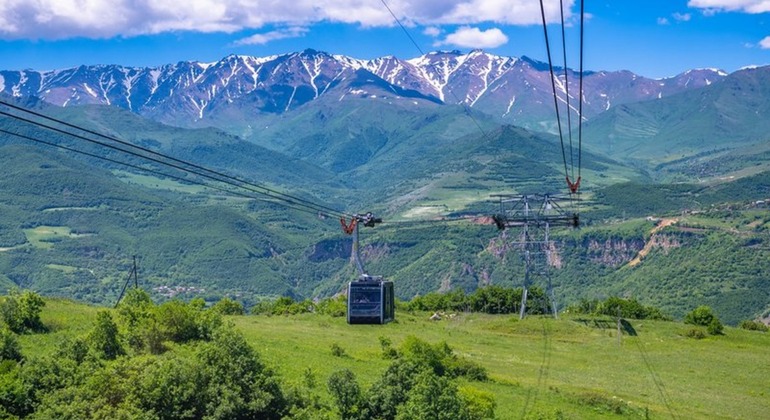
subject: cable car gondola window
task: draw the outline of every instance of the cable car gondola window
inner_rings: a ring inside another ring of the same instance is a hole
[[[348,323],[353,324],[383,324],[392,321],[394,317],[394,308],[393,283],[389,281],[375,280],[366,279],[358,281],[350,282],[348,288]]]

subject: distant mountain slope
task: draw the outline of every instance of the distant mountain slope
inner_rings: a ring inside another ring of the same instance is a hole
[[[227,174],[240,177],[253,183],[291,191],[295,193],[344,200],[344,187],[333,174],[308,161],[299,160],[244,140],[214,128],[182,129],[161,124],[118,108],[101,106],[57,107],[32,100],[21,104],[58,119],[116,137],[130,143]],[[89,142],[55,133],[3,116],[0,120],[0,128],[38,138],[137,165],[147,165],[176,176],[188,176],[173,169]],[[125,170],[122,166],[91,158],[87,158],[90,163],[102,167]],[[0,139],[0,144],[25,143],[30,142],[15,137],[3,135]],[[120,146],[107,140],[87,135],[102,142]],[[315,180],[312,186],[307,185],[308,178]]]
[[[623,105],[613,108],[588,122],[584,129],[585,137],[592,148],[624,161],[638,161],[665,169],[676,167],[686,170],[688,164],[705,168],[711,158],[727,159],[731,150],[734,159],[741,155],[750,158],[752,148],[768,157],[766,147],[770,137],[770,66],[736,71],[719,83],[652,101]],[[712,164],[712,169],[694,173],[701,177],[725,174]],[[733,171],[740,168],[730,164],[726,169]]]
[[[0,71],[0,92],[15,96],[38,96],[50,103],[62,106],[97,104],[116,106],[159,121],[181,126],[215,126],[237,134],[260,126],[262,118],[291,111],[331,93],[333,87],[362,69],[374,75],[397,96],[417,96],[427,100],[420,105],[429,108],[439,103],[461,104],[488,114],[500,122],[538,129],[551,128],[554,120],[547,66],[527,58],[501,57],[475,50],[467,54],[456,52],[435,52],[410,60],[391,57],[363,60],[311,50],[269,57],[229,56],[215,63],[181,62],[154,68],[133,68],[114,65],[80,66],[75,68],[44,71]],[[585,77],[584,113],[588,117],[621,104],[662,97],[711,84],[723,78],[725,73],[715,70],[699,70],[660,80],[647,79],[629,72],[586,72]],[[573,71],[569,69],[571,101],[577,103],[577,79]],[[561,69],[557,68],[561,81],[558,87],[562,96],[566,91]]]

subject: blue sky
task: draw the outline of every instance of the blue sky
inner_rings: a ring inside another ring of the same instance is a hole
[[[36,69],[43,70],[66,68],[84,64],[118,64],[128,66],[154,66],[188,60],[211,62],[230,54],[263,56],[293,52],[309,48],[361,58],[373,58],[388,55],[411,59],[426,51],[480,48],[498,55],[547,59],[538,0],[301,0],[189,0],[183,1],[127,0],[0,0],[0,70]],[[770,64],[770,0],[586,0],[585,69],[590,70],[630,70],[646,77],[668,77],[693,68],[718,68],[731,72],[746,66]],[[577,67],[579,0],[564,0],[570,67]],[[548,20],[555,23],[559,18],[558,0],[544,0]],[[549,28],[555,56],[561,57],[559,27],[552,23]],[[405,25],[416,46],[394,21],[385,3]]]

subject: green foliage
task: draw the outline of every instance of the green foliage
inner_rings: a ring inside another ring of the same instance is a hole
[[[280,419],[287,408],[283,393],[272,371],[264,365],[257,353],[247,344],[241,333],[229,328],[220,328],[215,331],[212,341],[203,343],[197,352],[196,357],[207,380],[204,387],[205,391],[207,417],[220,419],[247,418]]]
[[[362,399],[361,391],[356,378],[352,371],[344,369],[335,372],[329,377],[328,384],[328,388],[336,405],[341,419],[347,420],[359,418],[361,409],[360,406]]]
[[[45,327],[40,319],[40,314],[45,303],[41,296],[34,292],[30,291],[20,292],[14,288],[0,303],[0,315],[3,321],[11,331],[20,334],[30,332],[40,332],[45,331]]]
[[[696,308],[692,311],[686,314],[684,322],[690,324],[707,327],[707,331],[712,335],[721,335],[723,332],[723,326],[722,324],[709,306],[702,305]]]
[[[125,353],[120,341],[117,325],[112,318],[110,312],[106,311],[101,311],[97,313],[95,325],[89,333],[86,341],[89,347],[95,352],[97,356],[108,360],[112,360]]]
[[[382,357],[385,359],[395,359],[399,357],[399,353],[396,349],[392,347],[392,341],[388,338],[383,336],[379,336],[378,340],[380,344],[382,352]]]
[[[723,324],[717,319],[719,318],[714,317],[710,322],[707,327],[707,330],[709,334],[714,335],[722,335],[723,333],[723,328],[724,330]]]
[[[458,420],[470,419],[470,413],[465,402],[458,394],[456,385],[450,382],[448,378],[439,376],[428,370],[423,370],[416,376],[414,384],[408,395],[407,401],[399,412],[395,419]]]
[[[663,314],[661,310],[653,306],[644,306],[634,298],[625,299],[618,297],[610,297],[601,302],[597,301],[592,302],[584,299],[579,303],[569,308],[569,313],[581,313],[595,315],[605,315],[615,317],[619,316],[623,318],[636,319],[671,320],[671,318]]]
[[[434,292],[415,297],[407,304],[405,309],[409,311],[451,311],[478,312],[492,314],[500,314],[519,313],[523,289],[491,285],[476,289],[473,293],[467,294],[461,289],[456,289],[447,293]],[[550,312],[550,300],[540,287],[531,287],[528,291],[528,314],[541,314]]]
[[[171,300],[157,306],[152,303],[148,294],[140,289],[131,289],[118,307],[118,312],[124,333],[130,346],[137,351],[146,351],[152,354],[161,354],[166,348],[163,341],[170,341],[181,343],[197,340],[209,340],[213,333],[222,323],[220,311],[213,308],[206,311],[203,299],[193,299],[189,304],[177,299]]]
[[[332,343],[331,348],[331,354],[336,357],[346,357],[347,355],[346,351],[337,343]]]
[[[619,415],[627,414],[632,414],[628,403],[616,397],[611,398],[607,396],[594,392],[580,394],[577,398],[581,404],[593,407],[598,413],[607,413]]]
[[[691,328],[686,331],[684,335],[689,338],[700,339],[702,339],[706,337],[706,332],[701,328]]]
[[[0,327],[0,363],[7,360],[21,362],[23,358],[21,351],[21,347],[15,334],[11,331],[9,329]]]
[[[240,302],[234,301],[226,297],[221,299],[211,307],[211,311],[212,310],[222,315],[242,315],[245,313],[243,305]]]
[[[252,308],[252,314],[277,315],[295,315],[303,313],[311,313],[315,311],[315,305],[312,301],[308,300],[297,302],[292,298],[287,296],[283,296],[273,301],[264,301],[260,302]]]
[[[494,407],[494,399],[487,395],[474,395],[461,396],[451,378],[463,375],[470,379],[487,379],[486,370],[472,363],[461,361],[446,343],[430,344],[411,335],[404,341],[398,353],[399,357],[391,363],[378,381],[374,383],[366,394],[366,414],[368,418],[397,419],[423,418],[430,419],[476,419],[493,417]],[[389,349],[389,341],[380,339],[381,344],[386,342]]]
[[[459,387],[459,394],[466,406],[471,419],[495,419],[495,411],[497,404],[494,395],[488,392],[479,390],[468,386]]]
[[[338,295],[340,296],[320,300],[316,305],[316,312],[334,317],[345,317],[347,313],[347,297],[344,295]]]
[[[185,342],[201,338],[207,336],[210,331],[204,331],[201,327],[199,320],[201,312],[195,307],[176,299],[164,303],[157,307],[157,319],[165,337],[175,342]]]
[[[739,326],[742,329],[753,331],[767,332],[769,330],[768,326],[763,323],[759,321],[749,320],[743,320]]]
[[[710,307],[705,305],[701,305],[685,315],[684,322],[689,324],[703,326],[708,326],[716,317],[713,311]]]

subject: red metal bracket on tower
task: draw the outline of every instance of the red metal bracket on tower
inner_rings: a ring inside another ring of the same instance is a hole
[[[340,222],[342,229],[346,234],[351,235],[355,230],[358,220],[355,216],[351,219],[350,224],[347,224],[344,217],[340,217]]]
[[[578,177],[576,182],[572,183],[569,177],[566,177],[566,181],[568,185],[570,192],[573,194],[577,193],[578,190],[580,186],[581,178],[582,177]]]

